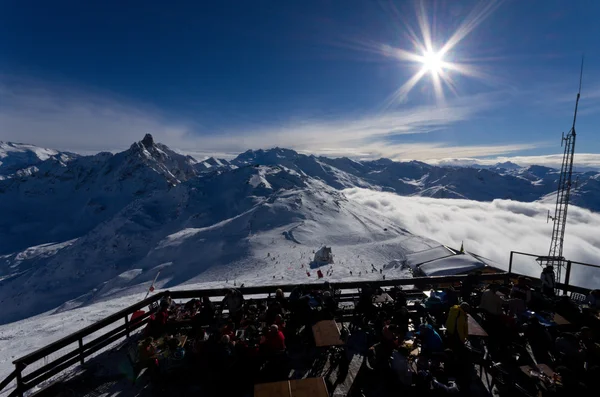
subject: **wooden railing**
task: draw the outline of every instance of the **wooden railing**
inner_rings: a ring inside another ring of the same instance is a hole
[[[15,369],[7,378],[0,383],[0,394],[11,382],[16,381],[16,388],[8,396],[21,396],[27,391],[67,369],[74,365],[85,365],[85,358],[105,347],[121,339],[128,338],[133,331],[143,326],[148,322],[151,311],[147,311],[143,316],[137,317],[134,323],[130,323],[129,316],[136,311],[149,306],[158,301],[165,295],[166,291],[154,295],[107,317],[93,324],[14,361]],[[468,276],[462,275],[453,276],[438,276],[394,279],[373,281],[359,281],[332,283],[334,289],[347,290],[358,290],[368,284],[373,287],[387,287],[412,285],[420,289],[430,286],[435,288],[436,285],[458,285]],[[226,289],[221,287],[216,289],[186,290],[171,291],[170,296],[174,299],[185,299],[200,298],[204,296],[213,297],[224,296]],[[276,285],[238,288],[247,297],[264,294],[272,294],[278,287],[285,292],[289,292],[299,285]],[[46,358],[62,349],[76,343],[78,347],[46,363],[28,374],[23,374],[25,368]],[[477,277],[477,281],[505,281],[519,275],[510,273],[481,274]],[[105,333],[88,342],[84,343],[84,338],[96,332],[113,326],[120,321],[124,323],[109,330]],[[560,284],[559,288],[572,292],[587,293],[586,289]]]

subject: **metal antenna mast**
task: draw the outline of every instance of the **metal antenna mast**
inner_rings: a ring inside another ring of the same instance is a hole
[[[582,57],[580,73],[579,89],[577,94],[572,127],[566,136],[562,136],[561,147],[564,143],[564,152],[558,185],[556,206],[554,216],[549,218],[553,220],[553,229],[550,248],[548,256],[545,261],[549,266],[553,264],[557,282],[561,281],[562,266],[564,267],[563,247],[568,208],[572,183],[572,177],[576,135],[575,127],[582,83],[583,61]]]

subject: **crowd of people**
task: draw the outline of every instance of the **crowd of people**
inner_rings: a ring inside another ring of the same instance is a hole
[[[319,321],[334,318],[337,307],[331,287],[326,282],[317,286],[297,286],[287,298],[281,289],[275,289],[274,296],[266,299],[245,299],[240,289],[228,289],[220,302],[213,302],[207,295],[201,299],[193,299],[183,304],[175,304],[168,294],[160,302],[143,332],[142,339],[138,346],[141,366],[148,368],[152,380],[157,383],[169,378],[174,373],[183,373],[182,366],[188,370],[194,368],[209,379],[223,381],[220,387],[232,388],[231,393],[250,388],[255,383],[285,379],[290,369],[290,350],[297,348],[303,350],[312,343],[312,325]],[[236,373],[237,382],[233,383],[225,381],[232,373]]]
[[[253,384],[287,379],[298,358],[315,349],[312,326],[322,320],[341,320],[349,325],[341,330],[345,353],[366,355],[366,366],[360,378],[360,388],[364,395],[396,395],[401,391],[414,395],[473,394],[475,384],[483,382],[481,375],[475,372],[473,364],[481,364],[497,381],[495,388],[512,395],[517,390],[526,395],[537,395],[540,390],[548,395],[588,395],[595,389],[600,366],[599,323],[600,296],[593,290],[585,301],[577,303],[565,296],[557,296],[544,285],[538,289],[531,287],[531,280],[521,277],[509,284],[482,284],[476,275],[470,275],[456,291],[453,287],[434,288],[426,299],[417,299],[396,286],[387,291],[364,284],[350,311],[343,311],[336,292],[329,283],[296,286],[287,297],[281,289],[274,290],[274,297],[262,299],[245,299],[240,289],[229,289],[220,303],[205,297],[177,305],[166,295],[146,327],[139,349],[140,361],[148,368],[153,380],[164,379],[175,362],[182,363],[195,374],[201,374],[226,390],[227,395],[243,395],[251,391]],[[538,364],[545,364],[557,374],[553,378],[534,377],[521,369],[527,365],[535,369]],[[472,334],[470,320],[485,330],[485,336]],[[567,321],[555,322],[555,313]],[[229,381],[234,374],[236,382]]]

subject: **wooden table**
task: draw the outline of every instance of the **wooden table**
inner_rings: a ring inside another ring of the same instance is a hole
[[[570,325],[571,323],[562,316],[556,313],[555,312],[553,319],[553,320],[556,324],[560,326],[563,325]]]
[[[531,369],[532,370],[543,373],[545,375],[549,378],[552,379],[555,373],[552,369],[545,364],[538,364],[537,367],[532,367],[527,365],[525,366],[521,366],[520,369],[529,377],[533,377],[530,373]]]
[[[344,345],[344,343],[341,339],[341,335],[338,326],[334,320],[323,320],[314,325],[312,329],[316,347],[337,346]]]
[[[258,384],[254,385],[254,397],[328,397],[328,393],[324,378],[310,378],[295,380]]]
[[[483,329],[473,317],[469,314],[468,315],[468,336],[486,337],[488,336],[487,332]]]
[[[281,381],[279,382],[273,382],[269,383],[257,384],[254,387],[254,397],[291,397],[292,395],[289,381]]]

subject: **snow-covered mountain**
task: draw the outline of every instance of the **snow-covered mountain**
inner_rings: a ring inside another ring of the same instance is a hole
[[[0,141],[0,180],[8,178],[15,175],[20,176],[28,175],[36,171],[36,167],[44,161],[51,159],[64,164],[80,156],[73,153],[56,151],[56,150],[38,147],[33,145],[18,143],[4,142]]]
[[[217,169],[233,169],[238,168],[231,164],[225,159],[219,159],[212,157],[201,161],[199,161],[195,166],[196,170],[201,173],[211,172]]]
[[[12,321],[57,307],[70,308],[116,294],[125,289],[145,288],[160,269],[160,286],[166,288],[186,283],[208,282],[227,278],[248,284],[264,282],[272,276],[275,282],[305,282],[309,265],[315,250],[323,244],[333,245],[336,263],[345,267],[336,267],[332,279],[347,279],[352,269],[357,279],[371,270],[371,263],[385,269],[389,277],[402,275],[405,271],[400,266],[409,254],[442,247],[438,242],[416,236],[399,228],[378,213],[346,199],[343,193],[314,178],[306,176],[284,166],[247,166],[224,172],[215,172],[135,200],[76,240],[57,246],[38,246],[18,254],[4,256],[3,281],[0,290],[0,303],[13,302],[5,311],[2,322]]]
[[[380,274],[371,274],[371,262],[390,278],[405,275],[403,265],[416,266],[417,258],[444,258],[452,253],[441,244],[401,228],[385,214],[347,198],[340,189],[358,187],[406,195],[491,201],[499,197],[522,201],[551,200],[558,176],[556,170],[535,166],[523,168],[505,164],[494,169],[439,167],[415,161],[398,163],[387,159],[361,162],[346,158],[333,159],[302,154],[288,149],[250,150],[229,161],[211,158],[201,161],[177,153],[147,136],[124,152],[75,157],[65,162],[53,155],[35,165],[31,172],[0,181],[0,302],[8,304],[1,322],[9,322],[58,307],[62,310],[145,289],[160,269],[159,286],[169,288],[183,284],[234,280],[247,285],[274,282],[303,282],[314,279],[314,270],[305,273],[315,250],[324,244],[332,246],[337,261],[329,280],[380,278]],[[573,195],[574,203],[600,211],[600,173],[582,173]],[[465,255],[453,260],[470,265],[478,258]]]
[[[197,175],[194,159],[178,154],[161,144],[155,143],[148,134],[141,142],[136,142],[127,150],[118,154],[102,153],[92,156],[81,156],[66,162],[51,156],[36,166],[36,171],[28,175],[0,181],[0,255],[51,242],[63,242],[81,236],[99,224],[109,219],[126,206],[137,199],[170,189],[181,182]]]
[[[494,199],[509,199],[529,202],[551,197],[557,186],[559,172],[551,168],[539,166],[520,167],[513,163],[501,163],[489,168],[435,166],[416,161],[404,162],[395,162],[388,159],[381,159],[373,161],[357,161],[347,158],[329,158],[304,155],[288,149],[275,148],[268,150],[246,151],[230,162],[237,166],[253,164],[268,165],[281,164],[305,175],[319,179],[335,188],[361,187],[394,192],[401,195],[411,195],[438,198],[461,198],[482,201],[490,201]],[[600,190],[598,190],[598,172],[574,173],[574,178],[580,178],[573,192],[573,204],[596,211],[600,211]]]

